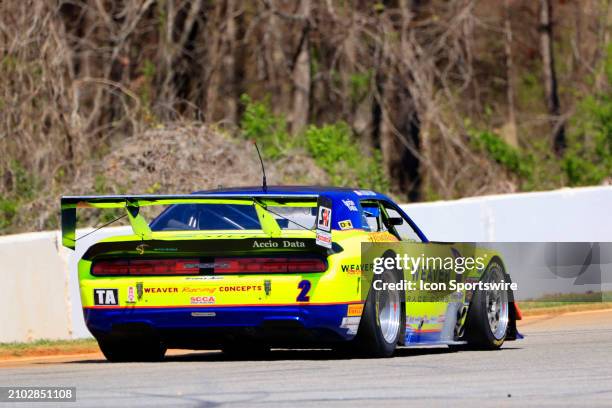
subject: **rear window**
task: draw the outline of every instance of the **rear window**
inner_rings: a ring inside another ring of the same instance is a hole
[[[156,231],[201,230],[257,230],[261,229],[255,208],[251,205],[221,204],[178,204],[170,207],[159,215],[151,224],[151,230]],[[304,229],[302,228],[313,229],[316,217],[316,207],[309,207],[269,206],[268,210],[276,220],[281,228],[287,230]]]

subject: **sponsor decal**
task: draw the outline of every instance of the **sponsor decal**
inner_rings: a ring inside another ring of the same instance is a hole
[[[315,224],[316,226],[316,244],[328,248],[332,248],[331,226],[332,214],[332,200],[328,197],[324,196],[320,196],[317,201],[317,216]]]
[[[300,241],[287,241],[289,240],[277,241],[268,240],[266,241],[253,241],[253,248],[305,248],[306,246],[304,242]]]
[[[331,229],[331,216],[332,212],[331,208],[320,206],[319,209],[319,214],[317,220],[318,220],[317,227],[322,230],[325,231],[330,231]]]
[[[143,282],[137,282],[136,287],[137,293],[137,297],[139,301],[142,299],[143,295]]]
[[[359,196],[376,196],[376,193],[370,190],[354,190],[354,193],[358,195]]]
[[[349,210],[349,211],[358,212],[358,209],[354,201],[348,199],[341,200]]]
[[[215,292],[217,288],[215,287],[185,287],[182,289],[182,293],[206,293],[211,294]]]
[[[359,326],[360,321],[360,317],[356,316],[346,316],[348,317],[343,317],[340,327],[340,328],[347,329],[347,334],[356,334]]]
[[[214,304],[216,300],[214,296],[192,296],[190,299],[190,304],[196,304],[194,305],[203,304]]]
[[[374,267],[374,266],[373,262],[369,264],[342,264],[341,267],[342,272],[344,272],[350,274],[361,274],[361,272],[366,272],[373,271]]]
[[[322,231],[318,231],[316,234],[316,244],[324,247],[331,248],[332,246],[332,242],[331,233]]]
[[[94,301],[94,305],[118,305],[118,289],[93,289]]]
[[[243,292],[256,291],[260,291],[263,289],[261,285],[234,285],[230,286],[223,286],[219,287],[219,291],[222,292]]]
[[[283,248],[305,248],[306,246],[304,242],[298,241],[287,241],[283,240],[282,242]]]
[[[140,244],[135,248],[138,254],[142,255],[145,253],[145,249],[150,246],[146,244]]]
[[[353,305],[348,305],[347,312],[347,316],[351,317],[354,316],[361,316],[363,311],[364,305],[362,304],[351,304]]]
[[[265,281],[264,279],[264,288],[266,296],[269,296],[271,292],[271,280],[266,279]]]
[[[174,287],[146,287],[148,288],[144,288],[144,292],[147,293],[178,293],[178,288]]]
[[[352,229],[353,227],[351,220],[346,220],[342,221],[339,221],[338,223],[341,230],[345,230]]]
[[[135,301],[135,289],[133,286],[129,286],[127,290],[127,302],[130,303],[134,303]]]

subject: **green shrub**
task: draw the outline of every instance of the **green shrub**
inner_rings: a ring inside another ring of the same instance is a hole
[[[245,106],[245,110],[240,122],[241,133],[245,138],[257,141],[262,150],[263,155],[271,159],[277,159],[283,156],[289,150],[294,147],[292,140],[288,132],[286,120],[282,115],[276,115],[271,111],[268,100],[260,101],[254,101],[247,95],[241,95],[241,101]]]
[[[570,131],[568,135],[568,146],[565,153],[562,165],[570,185],[574,186],[599,184],[607,177],[612,177],[612,96],[608,90],[612,83],[612,43],[607,46],[607,55],[604,60],[602,69],[606,75],[608,83],[608,89],[585,97],[578,105],[576,113],[570,122]]]
[[[530,179],[533,172],[533,158],[529,155],[524,155],[517,149],[507,143],[500,137],[496,134],[488,130],[476,130],[468,127],[468,133],[471,143],[478,149],[484,152],[494,161],[502,166],[509,171],[524,179]]]
[[[313,125],[309,126],[305,134],[308,150],[317,164],[329,174],[332,184],[346,186],[354,186],[374,189],[380,191],[388,191],[389,183],[382,167],[382,159],[380,151],[373,151],[370,157],[361,152],[349,126],[343,122],[336,123],[324,125],[320,127]]]
[[[243,137],[257,141],[265,157],[274,160],[290,155],[295,148],[304,148],[315,161],[317,165],[328,173],[331,181],[334,185],[354,186],[375,189],[381,191],[388,191],[389,183],[382,167],[382,159],[380,151],[374,151],[368,156],[364,155],[361,151],[350,127],[344,121],[320,126],[310,125],[303,135],[293,135],[289,133],[286,121],[283,116],[272,113],[268,101],[254,101],[247,95],[242,95],[241,100],[245,106],[245,110],[240,122],[240,126]]]
[[[612,176],[612,97],[608,93],[586,97],[579,105],[576,115],[571,122],[572,126],[568,139],[568,145],[563,162],[563,167],[570,185],[588,185],[599,184],[607,177]]]
[[[0,198],[0,231],[8,228],[11,224],[14,218],[17,213],[19,205],[16,201],[4,198]]]
[[[38,183],[35,177],[30,173],[17,161],[13,160],[11,163],[10,168],[13,175],[14,185],[14,194],[16,199],[20,201],[24,201],[33,199],[37,191]]]
[[[9,167],[9,174],[12,181],[12,191],[5,196],[0,197],[0,231],[9,228],[18,212],[21,205],[34,199],[39,188],[39,184],[35,177],[30,173],[16,160],[11,160]]]
[[[373,74],[373,70],[370,69],[363,73],[356,72],[351,74],[349,78],[351,100],[355,103],[357,103],[361,101],[368,95],[369,89]]]
[[[568,147],[564,156],[563,165],[569,184],[573,186],[599,184],[607,177],[612,177],[612,98],[608,95],[589,96],[579,105],[578,112],[572,121],[573,127],[568,139]]]

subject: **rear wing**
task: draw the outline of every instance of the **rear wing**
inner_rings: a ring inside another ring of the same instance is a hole
[[[152,239],[152,233],[148,223],[141,215],[139,209],[145,206],[184,204],[221,204],[254,205],[259,221],[264,232],[272,237],[279,236],[281,230],[275,218],[266,210],[267,206],[305,206],[318,207],[319,195],[303,194],[279,195],[266,194],[258,196],[243,194],[189,194],[187,195],[119,195],[97,196],[62,196],[61,201],[61,217],[62,243],[66,248],[75,249],[76,237],[76,209],[91,208],[107,209],[116,208],[124,208],[135,235],[140,236],[143,240]]]

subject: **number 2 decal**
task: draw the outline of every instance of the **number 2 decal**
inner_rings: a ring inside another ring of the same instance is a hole
[[[302,289],[301,290],[296,299],[297,302],[309,302],[310,298],[309,299],[308,293],[311,288],[311,282],[308,280],[301,280],[298,285],[298,289]]]

